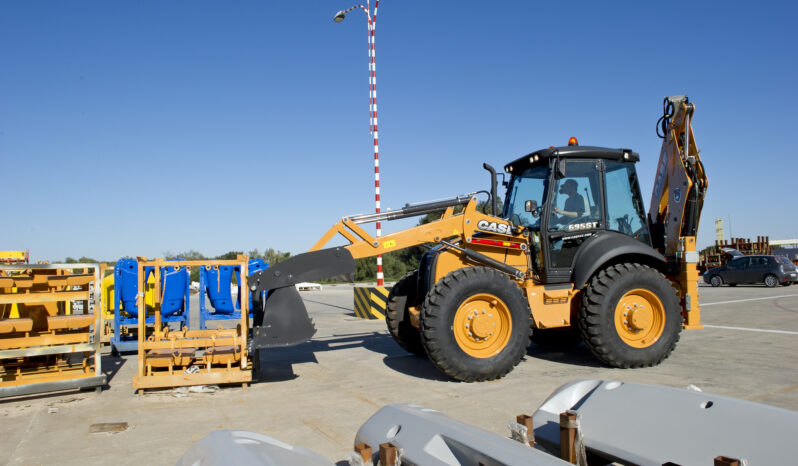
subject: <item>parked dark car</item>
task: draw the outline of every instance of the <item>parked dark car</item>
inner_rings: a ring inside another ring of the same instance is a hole
[[[703,275],[704,281],[715,287],[725,284],[732,286],[739,284],[756,283],[762,283],[770,288],[779,285],[788,286],[794,282],[798,281],[798,269],[786,258],[782,256],[750,255],[737,258],[720,267],[709,269]]]

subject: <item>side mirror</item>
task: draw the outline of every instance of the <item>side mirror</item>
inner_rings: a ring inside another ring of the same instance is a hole
[[[525,202],[525,211],[531,213],[533,217],[537,217],[539,214],[537,201],[533,200],[528,200],[526,201]]]

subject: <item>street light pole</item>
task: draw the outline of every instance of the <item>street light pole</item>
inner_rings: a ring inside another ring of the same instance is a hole
[[[379,158],[378,128],[377,109],[376,73],[375,56],[375,29],[379,0],[375,0],[375,6],[372,16],[369,0],[367,0],[366,5],[356,5],[346,10],[341,10],[334,16],[333,20],[339,24],[344,19],[347,13],[359,8],[363,10],[367,16],[368,34],[369,82],[369,101],[370,123],[370,131],[373,137],[374,153],[375,185],[375,197],[376,213],[380,213],[380,191]],[[377,286],[384,286],[384,279],[382,265],[382,258],[380,254],[377,257]],[[376,235],[378,239],[381,235],[381,221],[376,222]]]

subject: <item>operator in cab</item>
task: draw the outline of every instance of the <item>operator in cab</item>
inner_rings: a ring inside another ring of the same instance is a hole
[[[578,192],[578,185],[576,181],[572,179],[568,179],[560,186],[559,193],[570,196],[566,199],[563,210],[557,206],[554,207],[554,213],[561,216],[558,220],[560,222],[566,222],[572,219],[581,217],[584,213],[584,199]]]

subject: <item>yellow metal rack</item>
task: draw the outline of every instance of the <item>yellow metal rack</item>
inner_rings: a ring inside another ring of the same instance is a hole
[[[0,268],[0,397],[17,396],[59,390],[94,387],[99,391],[106,381],[101,369],[101,345],[98,331],[101,327],[100,296],[92,288],[98,289],[103,266],[96,264],[2,264]]]
[[[153,333],[138,331],[138,368],[132,382],[133,388],[141,395],[145,389],[214,384],[241,384],[246,387],[252,380],[252,366],[247,349],[248,323],[248,299],[241,298],[241,319],[235,328],[210,330],[187,330],[172,331],[161,322],[161,267],[206,267],[230,265],[241,267],[241,290],[247,290],[248,256],[240,255],[234,260],[218,260],[174,261],[159,259],[148,261],[142,257],[138,258],[138,289],[143,290],[144,267],[153,267],[155,278],[154,308],[155,320]],[[138,299],[139,322],[145,322],[144,294],[139,292]]]

